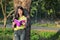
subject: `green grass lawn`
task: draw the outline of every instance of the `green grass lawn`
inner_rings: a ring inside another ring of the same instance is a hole
[[[35,23],[31,25],[33,26],[44,27],[56,27],[56,24],[54,23],[45,23],[43,24]]]
[[[32,30],[31,33],[31,40],[60,40],[60,32],[56,32],[58,33],[54,32],[50,32],[40,31]]]
[[[60,40],[60,32],[47,32],[43,31],[31,30],[31,32],[30,36],[31,34],[30,39],[33,40]],[[13,38],[13,30],[10,28],[6,28],[4,31],[1,27],[0,30],[0,40],[12,40]]]
[[[5,28],[7,29],[0,28],[0,40],[12,40],[13,36],[13,30],[10,28]]]

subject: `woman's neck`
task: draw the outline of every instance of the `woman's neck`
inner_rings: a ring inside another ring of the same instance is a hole
[[[20,15],[21,18],[23,15]]]

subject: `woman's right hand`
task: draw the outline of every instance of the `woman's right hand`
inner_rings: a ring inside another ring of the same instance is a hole
[[[12,29],[14,29],[14,27],[15,23],[13,21],[12,25]]]

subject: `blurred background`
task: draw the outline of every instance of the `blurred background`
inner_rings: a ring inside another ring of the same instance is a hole
[[[48,26],[54,26],[55,27],[56,25],[55,24],[58,24],[60,20],[60,0],[32,0],[32,3],[30,8],[31,8],[31,11],[30,11],[31,23],[32,23],[32,25],[36,25],[36,26],[46,26],[47,28]],[[13,13],[14,13],[13,1],[12,0],[7,0],[6,2],[5,0],[2,0],[2,4],[0,0],[0,26],[1,24],[4,24],[4,25],[7,26],[5,25],[3,20],[5,20],[5,23],[7,22],[7,24],[11,24],[12,22]],[[55,26],[54,26],[55,25]]]
[[[31,25],[31,29],[32,27],[31,34],[31,40],[60,40],[60,0],[32,0],[31,7],[30,6],[30,11]],[[14,34],[13,33],[12,29],[7,29],[12,27],[12,22],[14,13],[14,9],[13,0],[0,0],[0,35],[1,35],[0,38],[2,40],[12,40],[13,37],[10,37]],[[4,29],[1,29],[1,27],[7,27],[6,31],[1,31]],[[36,30],[33,30],[34,29]],[[4,32],[4,33],[3,34],[3,32]],[[5,36],[4,37],[4,35],[5,35]],[[5,39],[5,37],[6,37],[6,38]]]

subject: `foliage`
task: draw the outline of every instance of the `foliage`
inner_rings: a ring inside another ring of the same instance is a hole
[[[32,0],[31,9],[31,14],[30,12],[32,19],[36,20],[35,19],[38,20],[39,19],[46,18],[44,19],[54,20],[55,18],[59,18],[58,13],[60,16],[59,10],[60,10],[59,6],[60,8],[60,2],[59,4],[60,1],[58,0]],[[37,19],[36,18],[37,16]]]
[[[13,9],[13,1],[11,0],[2,0],[2,4],[4,9],[4,11],[6,11],[6,16],[8,16],[8,15]],[[0,19],[3,19],[4,17],[2,13],[3,13],[2,10],[1,3],[0,5],[0,15],[1,13],[0,17],[2,17]],[[6,10],[5,8],[4,6],[6,6]]]
[[[59,38],[60,34],[59,33],[53,32],[42,31],[32,30],[31,33],[31,40],[60,40],[60,36]],[[57,37],[58,37],[58,38],[57,39]]]
[[[12,40],[13,36],[13,30],[10,28],[5,28],[7,29],[0,28],[0,40]]]
[[[31,19],[33,20],[37,20],[38,21],[42,19],[45,19],[52,20],[60,18],[60,0],[32,0],[31,7],[30,16],[31,14]],[[10,12],[11,11],[14,9],[13,6],[13,1],[11,0],[6,0],[6,12],[7,16]],[[1,4],[0,7],[0,20],[2,18],[3,19],[2,9],[1,8]],[[5,0],[3,0],[3,6],[5,2]],[[12,19],[12,17],[9,17],[8,19],[10,20],[10,18]],[[2,16],[2,17],[1,18],[1,16]]]
[[[60,34],[57,34],[56,32],[38,31],[37,30],[31,30],[31,35],[30,38],[31,38],[31,40],[54,40],[52,39],[53,38],[56,39],[54,37],[56,37],[57,38],[57,40],[60,40]],[[6,28],[6,29],[0,28],[0,40],[12,40],[13,39],[13,32],[14,32],[11,28]],[[59,37],[57,38],[57,35],[58,35]],[[57,35],[56,34],[57,34]],[[52,37],[52,38],[51,38]]]

